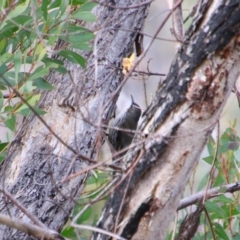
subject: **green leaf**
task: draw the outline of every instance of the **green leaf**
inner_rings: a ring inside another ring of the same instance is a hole
[[[48,5],[50,4],[50,0],[42,0],[42,6],[43,16],[45,20],[47,20],[48,14]]]
[[[86,11],[79,11],[82,9],[79,9],[79,10],[73,13],[71,17],[72,18],[73,18],[89,22],[93,22],[97,20],[96,16],[90,12]]]
[[[215,178],[215,180],[213,186],[214,187],[218,187],[224,184],[225,184],[225,180],[224,175],[220,174]]]
[[[234,216],[238,217],[240,216],[238,211],[236,209],[236,203],[231,204],[231,205],[227,203],[218,203],[221,204],[221,208],[224,210],[227,215],[228,219],[231,218],[233,219]],[[224,224],[224,221],[223,222]]]
[[[72,5],[76,5],[83,4],[89,0],[73,0],[71,1]]]
[[[0,43],[0,54],[2,52],[6,45],[7,40],[5,38],[1,40]]]
[[[232,128],[235,128],[237,123],[237,119],[235,118],[232,125]]]
[[[33,114],[33,113],[31,109],[27,108],[23,109],[20,111],[18,113],[24,116],[34,115]],[[41,109],[37,106],[33,107],[33,108],[38,115],[43,115],[47,113]]]
[[[33,80],[38,78],[43,77],[47,75],[48,75],[49,71],[49,69],[42,66],[38,68],[29,76],[28,81]]]
[[[28,104],[32,106],[32,107],[36,105],[34,104],[38,103],[36,102],[39,101],[41,95],[39,94],[32,96],[28,101],[27,99]],[[16,111],[16,112],[20,112],[25,109],[29,109],[31,111],[28,106],[29,105],[26,105],[25,103],[21,105]]]
[[[218,154],[224,153],[229,150],[229,139],[230,141],[228,134],[225,132],[221,137],[219,141],[219,145]]]
[[[38,115],[43,115],[47,113],[47,112],[41,109],[37,106],[35,106],[34,109]]]
[[[72,51],[68,50],[62,50],[59,52],[59,56],[60,55],[64,57],[70,61],[74,63],[78,63],[79,64],[84,68],[86,63],[86,60],[80,55]]]
[[[63,39],[65,41],[67,41],[73,44],[75,44],[87,42],[93,39],[96,36],[91,32],[83,32],[81,33],[73,35],[70,35],[62,37],[60,38]]]
[[[8,20],[18,16],[24,12],[27,8],[29,4],[29,1],[31,0],[25,0],[27,1],[23,1],[7,14],[6,20]]]
[[[31,109],[29,108],[25,108],[18,112],[20,114],[23,116],[28,116],[33,115],[33,113]],[[38,115],[43,115],[47,113],[41,109],[37,106],[33,107],[33,108]]]
[[[210,156],[214,156],[215,154],[215,142],[212,136],[209,136],[209,137],[207,145],[208,151]]]
[[[20,25],[24,25],[23,26],[29,23],[32,23],[33,20],[31,16],[25,15],[20,15],[12,19],[13,22],[15,22]]]
[[[93,49],[94,48],[85,43],[78,43],[76,44],[71,44],[71,47],[77,49],[87,51],[92,51]]]
[[[40,89],[47,90],[53,90],[54,88],[51,84],[42,78],[36,78],[38,79],[34,79],[34,83],[33,86],[35,86]]]
[[[4,39],[5,38],[9,38],[13,36],[18,29],[18,27],[14,25],[10,24],[8,25],[6,25],[0,32],[0,40]]]
[[[44,58],[47,51],[47,50],[44,45],[43,43],[40,43],[36,46],[34,54],[36,58],[37,55],[38,57],[36,61],[39,62]]]
[[[84,212],[81,216],[77,221],[78,224],[80,224],[89,219],[92,213],[92,207],[90,207],[85,210],[87,211],[84,211]]]
[[[21,93],[30,94],[34,89],[35,91],[35,88],[37,87],[33,86],[33,82],[32,81],[28,81],[26,82],[20,87],[19,92]]]
[[[11,113],[13,111],[13,107],[9,105],[8,105],[4,108],[4,112],[9,113]]]
[[[46,62],[45,66],[47,66],[45,67],[50,69],[51,68],[55,68],[59,67],[59,65],[53,62]]]
[[[240,139],[237,135],[236,131],[235,130],[231,128],[227,128],[225,132],[222,135],[219,141],[219,154],[226,152],[229,150],[235,151],[238,150],[240,141]]]
[[[64,25],[63,28],[64,31],[74,34],[78,34],[84,32],[91,32],[90,30],[81,26],[71,25]]]
[[[5,80],[9,83],[7,84],[10,84],[10,86],[15,87],[16,84],[15,79],[15,75],[14,71],[10,72],[6,72],[4,75]],[[19,85],[23,84],[23,83],[25,80],[25,78],[28,73],[20,73],[22,72],[18,73],[18,84],[21,84]],[[2,82],[6,85],[5,81],[3,79]],[[1,77],[0,80],[1,82]]]
[[[235,151],[229,150],[228,150],[225,155],[226,155],[226,157],[228,161],[229,162],[233,162],[235,157],[234,152]]]
[[[3,9],[6,7],[6,0],[2,0],[1,2],[0,0],[0,8]]]
[[[42,62],[46,64],[48,66],[47,64],[52,63],[54,64],[63,66],[64,64],[61,60],[49,58],[46,57],[42,59]]]
[[[0,143],[0,152],[1,152],[6,149],[7,145],[8,147],[9,142],[4,142],[6,143]]]
[[[66,74],[67,72],[67,71],[65,67],[59,67],[54,70],[57,71],[62,74]]]
[[[94,175],[93,175],[87,179],[87,185],[92,184],[96,184],[96,179]]]
[[[7,52],[3,54],[0,58],[0,65],[1,65],[10,61],[11,61],[11,60],[13,57],[13,55]]]
[[[61,233],[62,236],[66,238],[75,239],[77,239],[73,237],[76,237],[75,230],[75,228],[71,227],[67,227],[66,229],[65,227]]]
[[[204,160],[204,161],[210,165],[212,165],[213,157],[214,156],[209,156],[202,159]]]
[[[90,11],[97,5],[99,5],[97,3],[93,2],[88,2],[84,3],[80,8],[80,11]]]
[[[55,30],[50,32],[51,34],[51,35],[48,40],[47,43],[49,45],[50,45],[54,44],[59,37],[59,34],[61,34],[62,28],[61,24],[57,29],[53,29]]]
[[[22,2],[19,4],[13,9],[8,13],[4,21],[0,26],[0,30],[6,25],[6,21],[9,20],[10,20],[22,14],[27,8],[29,4],[29,1],[31,0],[27,0],[23,2]]]
[[[4,75],[8,70],[7,66],[4,64],[5,65],[0,65],[0,77],[2,77],[2,75]],[[2,78],[0,78],[0,79],[1,79]]]
[[[226,215],[225,211],[221,210],[223,209],[215,203],[210,201],[207,201],[205,205],[208,212],[215,215],[214,219],[227,219],[227,215]],[[213,215],[212,216],[213,218]]]
[[[87,185],[93,184],[98,185],[102,183],[105,183],[109,178],[108,174],[101,172],[96,171],[97,175],[97,177],[94,176],[96,175],[93,175],[87,179]]]
[[[223,203],[234,204],[234,200],[231,198],[229,198],[224,195],[218,195],[220,196],[216,197],[217,198],[212,201],[218,203]]]
[[[226,233],[225,230],[219,223],[215,222],[213,224],[215,231],[216,232],[218,237],[217,239],[220,239],[229,240],[229,238]]]
[[[5,126],[9,128],[10,130],[14,132],[16,127],[16,117],[13,113],[12,115],[10,115],[8,119],[4,121]]]
[[[61,4],[61,0],[54,0],[56,1],[52,1],[52,2],[49,9],[58,8],[60,5]]]
[[[62,16],[66,11],[69,4],[69,1],[67,0],[61,0],[60,9],[61,12],[60,16]]]
[[[14,58],[14,62],[15,78],[16,83],[18,80],[18,74],[20,70],[22,63],[22,54],[20,50],[19,50],[15,53]]]

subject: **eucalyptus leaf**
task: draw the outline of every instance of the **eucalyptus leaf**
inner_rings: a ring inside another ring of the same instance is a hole
[[[89,22],[93,22],[97,20],[97,18],[93,13],[86,11],[77,11],[73,13],[71,17],[72,18],[81,20]]]
[[[84,3],[80,8],[80,11],[90,11],[97,5],[99,5],[97,3],[93,2],[88,2]]]
[[[27,1],[20,1],[18,5],[9,12],[3,22],[0,26],[0,30],[7,24],[6,21],[10,20],[22,14],[27,8],[29,4],[30,0],[25,0]]]
[[[68,50],[63,50],[59,52],[59,56],[60,55],[64,57],[70,61],[74,63],[77,63],[83,67],[85,67],[86,63],[86,60],[80,55],[72,51]]]
[[[14,60],[13,58],[14,62],[15,78],[16,83],[18,80],[18,74],[20,70],[22,63],[22,54],[20,50],[18,50],[14,55]]]
[[[42,78],[36,78],[38,79],[34,79],[34,83],[33,86],[35,86],[40,89],[47,90],[53,90],[54,88],[51,84]]]
[[[29,76],[28,81],[33,80],[40,77],[46,76],[49,72],[49,68],[46,68],[42,66],[38,68]]]
[[[7,118],[8,119],[4,121],[5,126],[9,128],[10,130],[14,132],[16,127],[16,116],[13,114],[12,114]]]

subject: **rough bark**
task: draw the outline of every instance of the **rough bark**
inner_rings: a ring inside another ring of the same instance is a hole
[[[201,204],[195,211],[186,216],[182,222],[180,227],[178,236],[174,239],[177,240],[183,240],[192,239],[194,236],[197,230],[200,223],[200,217],[204,208],[203,204],[202,206]]]
[[[169,228],[169,224],[173,219],[183,191],[192,172],[196,165],[206,141],[217,123],[225,103],[240,72],[240,5],[238,0],[222,1],[210,1],[204,0],[199,2],[194,21],[188,32],[181,47],[178,51],[163,85],[156,95],[154,100],[143,115],[143,122],[138,130],[143,133],[142,141],[135,139],[135,145],[124,159],[127,171],[118,180],[122,182],[117,189],[111,195],[107,203],[97,226],[112,232],[114,231],[127,239],[145,240],[164,239]],[[91,239],[110,239],[105,235],[95,233]]]
[[[55,87],[54,91],[43,93],[40,104],[43,109],[47,112],[42,118],[51,129],[51,131],[35,116],[26,118],[20,130],[9,148],[8,153],[0,168],[1,187],[11,193],[27,210],[38,218],[42,223],[59,232],[68,218],[76,199],[80,196],[85,184],[85,180],[88,175],[87,172],[64,183],[62,181],[66,175],[85,169],[90,163],[86,160],[87,158],[95,160],[103,139],[101,124],[107,124],[113,113],[116,97],[115,91],[123,79],[123,75],[120,69],[123,57],[129,56],[133,51],[133,42],[138,30],[141,30],[148,11],[149,3],[138,7],[126,9],[110,8],[100,5],[94,10],[99,20],[90,27],[93,31],[97,32],[96,53],[80,53],[86,57],[88,63],[86,70],[64,60],[68,73],[64,76],[54,71],[48,77],[48,81]],[[16,218],[20,218],[27,222],[31,222],[29,218],[12,202],[1,193],[0,204],[0,211]],[[5,226],[0,225],[0,239],[32,239],[30,236]],[[136,5],[143,2],[142,0],[118,0],[116,6],[127,6]],[[93,68],[96,61],[98,69]],[[110,1],[101,1],[108,4]],[[62,144],[60,137],[66,145]],[[55,137],[54,133],[60,138]]]

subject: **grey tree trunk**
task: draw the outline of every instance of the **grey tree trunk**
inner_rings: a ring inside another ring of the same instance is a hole
[[[139,135],[135,139],[135,145],[124,159],[127,171],[119,179],[119,185],[111,195],[106,205],[102,215],[97,225],[99,227],[118,234],[127,239],[143,240],[164,239],[174,216],[184,189],[191,174],[198,161],[200,155],[208,137],[217,123],[225,103],[240,72],[240,4],[238,0],[222,1],[213,1],[201,0],[198,6],[193,24],[187,32],[181,47],[178,51],[163,85],[158,91],[154,100],[143,115],[143,122],[138,131],[142,133],[142,138],[139,142]],[[109,239],[108,236],[98,233],[94,233],[92,239]]]
[[[6,190],[31,213],[49,228],[60,231],[68,219],[75,202],[79,197],[85,185],[85,181],[88,175],[88,171],[84,171],[90,165],[89,159],[96,160],[103,140],[102,124],[107,124],[112,115],[119,91],[115,94],[116,90],[123,79],[121,68],[122,59],[133,52],[133,43],[138,31],[141,30],[148,11],[149,3],[138,7],[126,9],[110,8],[99,5],[95,10],[98,20],[95,24],[90,27],[97,35],[95,55],[91,53],[82,53],[88,61],[87,66],[84,70],[80,66],[64,61],[69,74],[64,75],[54,72],[49,73],[48,80],[57,90],[42,94],[40,105],[48,113],[43,116],[43,122],[36,115],[25,119],[20,130],[9,148],[8,153],[0,168],[1,188]],[[11,201],[1,193],[0,204],[0,210],[2,214],[6,214],[16,218],[20,218],[27,222],[31,222],[29,218]],[[32,237],[1,224],[0,229],[0,239],[30,239]],[[121,6],[129,6],[139,4],[142,0],[119,0],[117,4]],[[62,182],[65,177],[78,171],[83,171],[82,174],[66,182]],[[96,60],[98,69],[93,68]],[[101,1],[105,3],[109,5],[109,1]]]

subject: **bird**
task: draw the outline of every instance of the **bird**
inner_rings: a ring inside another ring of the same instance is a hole
[[[141,110],[138,104],[134,102],[133,96],[131,94],[131,104],[128,108],[117,116],[112,125],[112,126],[109,131],[108,138],[114,150],[117,152],[130,146],[135,134],[133,131],[135,131],[137,127],[141,114]],[[124,151],[117,156],[124,156],[128,150],[127,148],[126,151]]]

